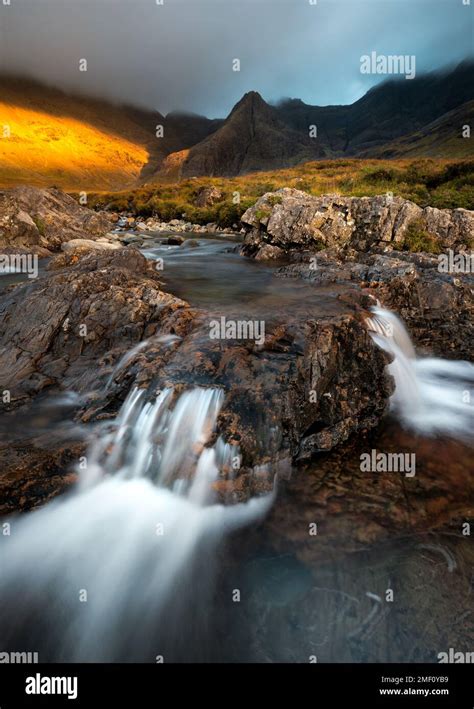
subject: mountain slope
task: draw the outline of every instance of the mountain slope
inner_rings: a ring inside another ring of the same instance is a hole
[[[277,108],[280,118],[289,126],[296,130],[307,131],[307,125],[317,124],[319,139],[324,147],[331,150],[335,156],[353,156],[378,154],[381,145],[413,133],[449,112],[474,98],[474,61],[467,60],[458,65],[454,70],[434,73],[421,76],[409,81],[399,78],[386,81],[373,88],[351,106],[310,106],[298,100],[283,101]]]
[[[268,170],[294,165],[304,161],[325,156],[317,142],[285,125],[274,108],[267,104],[257,92],[249,92],[237,104],[221,127],[197,145],[179,155],[170,155],[165,162],[165,167],[172,165],[174,170],[179,165],[181,176],[186,177],[203,175],[218,176],[228,176],[248,173],[253,171]]]
[[[474,126],[474,99],[450,111],[417,131],[402,137],[381,147],[377,150],[369,151],[371,157],[375,157],[383,159],[421,157],[454,158],[467,158],[473,155],[471,140],[462,136],[463,125]]]
[[[42,186],[56,185],[66,189],[119,189],[133,186],[156,172],[167,154],[191,146],[215,129],[215,122],[203,117],[174,114],[165,117],[158,113],[127,106],[114,105],[103,101],[65,93],[30,80],[16,77],[0,77],[0,135],[5,135],[0,140],[0,184],[4,186],[27,184]],[[164,127],[164,138],[156,138],[156,128],[159,124]]]
[[[249,92],[238,102],[225,120],[212,120],[195,114],[169,113],[166,117],[157,112],[64,93],[33,81],[16,77],[0,77],[0,185],[30,184],[40,186],[56,185],[69,190],[118,190],[149,183],[199,176],[235,176],[290,167],[309,161],[343,157],[384,158],[428,156],[433,157],[465,157],[472,154],[471,141],[460,139],[460,126],[473,123],[474,61],[464,61],[453,70],[429,74],[412,80],[392,79],[379,84],[351,106],[310,106],[295,98],[271,107],[257,92]],[[317,138],[309,138],[310,126],[317,126]],[[164,136],[157,137],[157,126],[163,126]]]

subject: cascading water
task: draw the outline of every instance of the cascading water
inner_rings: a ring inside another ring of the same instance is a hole
[[[386,309],[377,307],[372,309],[374,316],[368,320],[368,327],[375,342],[383,349],[393,355],[393,362],[388,366],[388,370],[394,377],[396,389],[392,399],[393,410],[405,426],[423,434],[447,434],[467,441],[472,439],[474,428],[474,366],[468,362],[447,360],[438,358],[417,358],[414,347],[404,325],[397,315]]]
[[[76,491],[23,518],[10,519],[11,535],[0,537],[0,601],[3,607],[0,619],[0,650],[38,651],[40,661],[153,661],[161,655],[165,660],[206,659],[206,648],[202,647],[213,589],[214,565],[218,547],[225,534],[263,516],[272,503],[272,496],[254,499],[244,504],[225,506],[213,500],[213,483],[220,474],[228,474],[239,451],[219,438],[213,447],[206,447],[214,430],[224,396],[221,390],[197,388],[182,394],[173,406],[174,390],[163,390],[153,402],[147,401],[145,392],[135,389],[129,394],[114,425],[102,430],[90,448]]]

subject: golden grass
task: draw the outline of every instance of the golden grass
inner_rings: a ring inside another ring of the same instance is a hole
[[[243,211],[265,193],[274,191],[284,187],[290,187],[304,191],[316,196],[329,193],[352,196],[370,196],[389,193],[409,199],[422,206],[430,205],[441,208],[452,208],[461,207],[474,210],[474,160],[469,160],[425,159],[381,160],[342,159],[308,163],[289,169],[255,173],[232,178],[215,178],[207,177],[178,180],[171,175],[166,179],[150,182],[134,189],[115,192],[100,191],[90,196],[89,205],[103,207],[107,205],[119,211],[128,211],[145,216],[155,215],[164,220],[181,217],[184,213],[187,219],[199,223],[216,222],[224,226],[229,226],[239,221]],[[222,200],[207,208],[196,207],[196,195],[203,186],[216,186],[223,193]],[[237,194],[240,200],[236,203]]]
[[[148,160],[149,154],[144,146],[116,135],[105,132],[92,125],[67,116],[57,116],[31,109],[0,102],[0,184],[7,186],[26,184],[41,186],[55,185],[69,190],[118,189],[134,185],[139,177],[141,170]],[[10,132],[10,137],[2,137],[7,128]]]

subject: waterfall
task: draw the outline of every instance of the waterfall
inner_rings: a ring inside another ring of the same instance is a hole
[[[393,411],[408,428],[425,435],[447,434],[465,441],[472,440],[474,428],[474,366],[468,362],[426,357],[417,358],[413,344],[403,323],[397,315],[390,311],[376,306],[372,311],[374,315],[366,322],[375,342],[394,357],[387,370],[394,376],[396,389],[391,401]]]
[[[218,437],[213,446],[209,445],[224,398],[222,390],[196,388],[176,398],[173,389],[164,390],[152,401],[147,400],[146,391],[132,390],[113,424],[104,424],[90,446],[76,490],[25,516],[10,519],[11,535],[0,537],[0,601],[3,609],[0,619],[0,650],[35,649],[41,661],[154,661],[163,656],[164,661],[206,657],[202,642],[212,599],[216,557],[220,541],[231,531],[261,518],[272,504],[272,495],[229,506],[216,503],[212,485],[220,475],[228,475],[239,450]]]

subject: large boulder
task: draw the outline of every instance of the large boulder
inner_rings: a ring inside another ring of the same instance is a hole
[[[89,239],[105,235],[111,228],[111,220],[103,213],[97,213],[81,205],[70,196],[58,189],[41,189],[33,187],[15,187],[17,188],[0,191],[0,249],[26,249],[41,255],[48,251],[58,251],[63,243],[75,239]]]
[[[443,210],[428,207],[424,209],[405,199],[388,195],[372,197],[344,197],[336,195],[327,195],[316,197],[295,189],[285,188],[263,195],[241,218],[247,232],[242,250],[246,255],[255,256],[268,244],[289,252],[304,248],[315,249],[332,248],[341,251],[345,250],[366,251],[372,248],[392,248],[403,242],[411,232],[432,241],[438,250],[452,249],[457,252],[470,246],[474,232],[474,212],[465,209]]]
[[[224,196],[221,190],[213,186],[204,186],[199,189],[196,195],[194,203],[198,207],[208,207],[212,206],[223,199]]]
[[[210,323],[220,316],[216,314],[203,316],[161,369],[159,376],[159,387],[169,386],[179,391],[192,385],[222,388],[227,395],[219,418],[219,430],[227,441],[240,447],[242,463],[237,480],[220,481],[222,493],[231,493],[231,498],[242,499],[259,489],[259,484],[267,483],[272,486],[274,472],[288,473],[295,461],[310,458],[315,452],[328,451],[349,438],[350,434],[375,427],[386,410],[388,399],[393,391],[393,381],[384,368],[388,361],[385,354],[373,344],[364,324],[363,310],[340,300],[321,296],[321,307],[295,308],[291,315],[282,314],[266,319],[265,343],[261,344],[253,341],[232,339],[214,340],[209,337]],[[143,384],[153,383],[156,373],[154,366],[142,365],[140,375]]]

